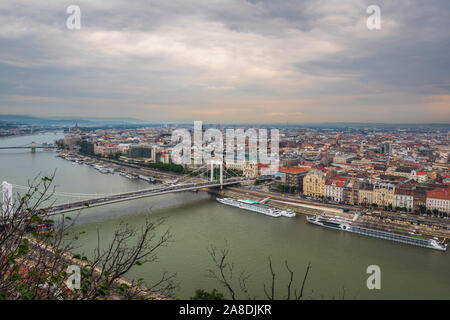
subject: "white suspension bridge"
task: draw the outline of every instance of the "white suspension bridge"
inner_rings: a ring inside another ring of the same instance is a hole
[[[230,177],[224,180],[224,167],[222,163],[212,163],[200,167],[187,176],[181,176],[185,179],[178,179],[171,184],[155,188],[150,188],[120,193],[100,194],[77,193],[63,192],[53,192],[52,194],[56,196],[83,199],[77,201],[54,205],[45,209],[48,215],[52,215],[65,213],[73,211],[77,211],[89,207],[95,207],[120,202],[177,192],[194,191],[207,188],[215,188],[238,184],[247,179],[236,175],[236,173],[225,168],[225,173]],[[2,186],[3,192],[3,212],[12,210],[7,206],[11,201],[13,188],[26,191],[31,188],[28,186],[16,185],[3,182]],[[210,174],[209,181],[198,177],[208,171],[208,167],[210,167],[209,172]],[[215,178],[215,166],[218,166],[219,170],[218,179]],[[198,172],[196,176],[191,175]]]

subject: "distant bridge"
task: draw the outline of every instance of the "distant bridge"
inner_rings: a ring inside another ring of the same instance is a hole
[[[31,149],[31,146],[19,146],[17,147],[0,147],[0,149]],[[38,149],[54,149],[57,147],[55,146],[42,146],[36,145],[35,148]]]
[[[0,150],[9,149],[31,149],[31,153],[32,151],[34,153],[36,149],[53,149],[57,148],[55,145],[51,144],[46,144],[38,145],[34,142],[33,142],[30,144],[20,146],[16,146],[0,147]]]

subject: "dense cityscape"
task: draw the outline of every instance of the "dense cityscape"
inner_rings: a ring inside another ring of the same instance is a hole
[[[330,300],[450,300],[450,77],[449,1],[322,0],[287,0],[279,2],[265,0],[85,1],[74,2],[17,0],[0,4],[0,224],[0,300],[44,300],[63,301],[144,300],[143,304],[128,309],[116,302],[107,306],[129,313],[143,307],[146,316],[172,319],[280,319],[284,311],[296,317],[304,316],[303,311],[362,314],[340,304],[327,308]],[[404,318],[417,307],[396,308]],[[381,302],[370,306],[383,311]],[[36,306],[20,310],[37,311]]]
[[[41,152],[53,154],[64,161],[87,166],[104,175],[118,175],[131,181],[141,181],[148,184],[150,188],[56,205],[45,210],[50,215],[67,214],[73,211],[83,211],[86,206],[95,207],[175,192],[204,191],[216,196],[218,202],[245,210],[255,211],[272,217],[305,215],[308,222],[345,231],[351,225],[351,232],[393,241],[445,251],[450,233],[450,167],[449,160],[450,150],[449,129],[444,125],[403,128],[381,125],[339,124],[294,126],[268,125],[279,130],[279,168],[270,174],[264,171],[268,164],[248,159],[250,138],[245,136],[245,160],[229,162],[223,157],[223,174],[217,167],[212,173],[208,165],[191,163],[186,165],[174,163],[172,155],[177,142],[172,137],[174,130],[184,129],[191,133],[194,129],[188,124],[124,124],[120,126],[100,124],[79,125],[75,122],[60,125],[14,123],[7,129],[2,129],[2,134],[11,138],[20,137],[32,139],[32,143],[8,148],[21,148],[32,153]],[[248,133],[254,125],[204,124],[202,135],[209,128],[220,128],[225,142],[227,129],[240,129]],[[41,143],[35,143],[33,137],[50,137]],[[62,135],[61,139],[51,139],[56,135]]]
[[[384,132],[369,129],[352,132],[345,130],[334,129],[318,130],[293,128],[281,130],[280,153],[280,168],[278,173],[271,178],[270,188],[286,193],[297,194],[312,199],[334,203],[367,206],[391,211],[406,212],[439,217],[447,217],[450,212],[450,195],[448,188],[450,181],[449,161],[450,148],[448,131],[414,132],[399,130]],[[174,144],[171,140],[171,132],[175,128],[164,126],[160,128],[143,128],[134,130],[118,129],[83,131],[76,127],[64,136],[64,146],[71,155],[93,155],[128,162],[147,164],[162,163],[165,170],[176,172],[177,166],[171,166],[171,152]],[[238,170],[244,177],[256,179],[260,176],[263,164],[246,160],[241,163],[234,163],[228,168]],[[196,169],[193,165],[183,168],[187,171]]]

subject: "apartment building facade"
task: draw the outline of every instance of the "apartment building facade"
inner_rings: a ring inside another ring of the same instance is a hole
[[[321,170],[315,170],[317,169],[309,171],[306,175],[303,180],[303,193],[304,195],[316,198],[325,197],[325,184],[327,177],[327,173]]]
[[[390,206],[388,205],[394,206],[394,202],[395,186],[394,184],[385,182],[377,182],[374,184],[373,199],[373,203],[377,204],[379,206]]]

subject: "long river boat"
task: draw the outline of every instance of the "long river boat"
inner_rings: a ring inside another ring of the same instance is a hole
[[[288,217],[295,217],[296,213],[289,209],[281,209],[274,207],[266,205],[262,202],[258,201],[228,198],[217,198],[216,200],[221,203],[227,205],[235,207],[242,209],[251,211],[270,216],[275,217],[279,217],[283,216]]]
[[[312,216],[308,216],[307,221],[313,224],[325,227],[354,233],[368,236],[403,243],[428,248],[443,251],[447,251],[447,243],[446,239],[440,239],[436,237],[428,237],[404,230],[396,228],[389,228],[369,223],[359,222],[355,220],[350,220],[335,216],[335,217],[324,215],[316,215]]]

